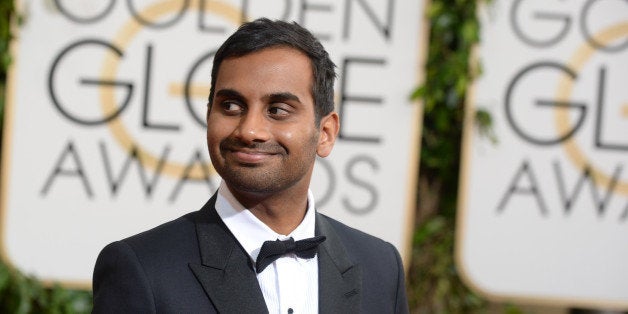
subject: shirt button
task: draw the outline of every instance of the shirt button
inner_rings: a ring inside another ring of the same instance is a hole
[[[293,314],[294,312],[295,311],[291,308],[288,309],[288,314]]]

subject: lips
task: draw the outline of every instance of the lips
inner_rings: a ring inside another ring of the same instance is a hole
[[[233,156],[235,160],[241,163],[250,164],[261,163],[273,157],[277,154],[269,152],[250,150],[230,150],[229,153]]]
[[[227,158],[241,164],[259,164],[277,156],[285,153],[285,149],[281,146],[275,143],[268,142],[262,143],[254,143],[251,145],[247,145],[235,139],[227,138],[221,142],[220,149],[223,155]]]

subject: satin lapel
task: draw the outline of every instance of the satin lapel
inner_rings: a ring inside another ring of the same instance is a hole
[[[352,263],[349,258],[343,244],[326,217],[317,212],[316,221],[316,235],[324,235],[328,238],[319,246],[318,256],[319,274],[319,312],[323,314],[326,313],[360,313],[361,290],[360,290],[362,279],[359,265]]]
[[[196,231],[200,247],[201,259],[201,264],[190,263],[189,266],[219,313],[268,313],[263,296],[249,258],[220,219],[214,207],[216,196],[215,194],[201,210],[196,221]]]

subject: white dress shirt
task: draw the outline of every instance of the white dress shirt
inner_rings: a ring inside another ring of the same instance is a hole
[[[310,259],[299,258],[294,254],[288,254],[281,257],[264,269],[261,273],[256,275],[267,306],[270,313],[294,314],[309,313],[318,313],[318,255]],[[253,261],[253,266],[264,241],[282,240],[292,237],[295,241],[315,236],[315,207],[312,193],[308,190],[308,200],[307,211],[303,220],[291,234],[282,235],[275,232],[256,217],[236,200],[223,181],[219,188],[215,206],[218,214],[231,232]]]

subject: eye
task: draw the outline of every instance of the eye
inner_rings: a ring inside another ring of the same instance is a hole
[[[285,117],[289,115],[290,111],[288,106],[284,104],[275,104],[277,105],[272,105],[268,110],[269,114],[275,117]]]
[[[230,114],[237,114],[243,111],[243,106],[237,102],[233,101],[222,101],[221,106],[225,113]]]

